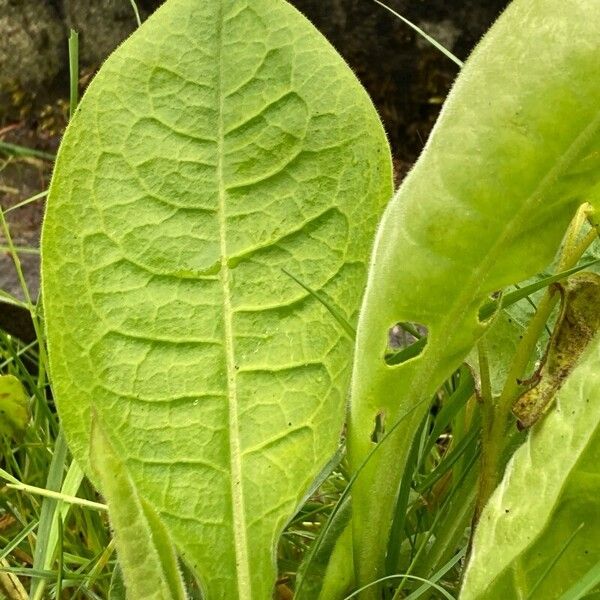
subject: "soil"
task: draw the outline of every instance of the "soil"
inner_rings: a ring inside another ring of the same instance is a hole
[[[53,153],[57,149],[68,115],[68,80],[66,50],[67,31],[72,25],[81,32],[82,73],[80,82],[82,90],[106,55],[136,27],[131,6],[127,0],[97,0],[92,3],[64,0],[0,0],[0,78],[0,141],[21,145]],[[395,17],[376,4],[365,0],[293,0],[293,4],[311,19],[345,58],[369,91],[385,125],[392,146],[398,182],[402,178],[421,150],[458,70],[457,66]],[[390,0],[389,5],[435,37],[461,59],[466,59],[473,46],[508,2],[504,0]],[[47,188],[51,174],[52,162],[35,158],[4,157],[0,149],[0,205],[4,210]],[[15,244],[30,250],[37,248],[44,201],[38,201],[7,214]],[[10,257],[0,253],[0,288],[23,298]],[[39,262],[36,253],[22,253],[20,258],[33,298],[38,294]],[[137,0],[142,16],[146,17],[160,2],[153,0]]]

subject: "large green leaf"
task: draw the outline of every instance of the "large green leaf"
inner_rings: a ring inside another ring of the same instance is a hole
[[[462,600],[501,598],[508,600],[526,598],[550,600],[561,597],[572,585],[597,563],[600,556],[600,517],[598,507],[600,488],[598,465],[600,461],[600,335],[585,353],[556,397],[557,408],[535,427],[527,441],[512,457],[504,479],[483,511],[474,539],[472,555],[461,596]]]
[[[388,437],[358,479],[353,489],[355,562],[362,586],[382,576],[394,500],[413,434],[435,389],[454,371],[489,325],[478,318],[479,309],[494,292],[544,270],[551,262],[567,226],[580,204],[587,200],[597,209],[600,202],[600,25],[597,1],[515,0],[487,34],[462,70],[423,154],[386,211],[378,235],[357,334],[349,432],[349,458],[356,471],[372,448],[371,436],[377,415],[383,415],[387,431],[405,414],[402,424]],[[423,353],[399,365],[389,366],[384,362],[389,329],[394,323],[409,321],[425,325],[430,332]],[[364,597],[377,597],[375,585],[364,592]]]
[[[273,545],[312,481],[335,451],[342,425],[352,351],[351,342],[318,298],[323,298],[346,319],[355,322],[366,276],[368,256],[377,221],[391,194],[391,163],[384,133],[370,100],[342,59],[297,11],[281,0],[170,0],[106,62],[78,108],[61,146],[49,197],[42,242],[43,289],[52,379],[60,414],[71,449],[88,474],[92,404],[103,425],[110,444],[122,458],[140,498],[156,511],[186,562],[199,573],[208,598],[270,598],[275,576]],[[293,276],[315,291],[318,297],[299,286]]]

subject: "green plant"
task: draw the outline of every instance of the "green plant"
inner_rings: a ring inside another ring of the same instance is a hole
[[[353,491],[355,561],[359,584],[366,584],[382,576],[388,539],[380,533],[390,529],[399,481],[414,431],[427,409],[427,402],[493,323],[493,319],[481,320],[480,309],[490,295],[537,273],[550,264],[568,225],[583,202],[598,207],[599,71],[593,51],[598,35],[597,20],[589,18],[593,7],[589,2],[574,2],[567,17],[560,2],[514,2],[481,42],[463,69],[423,154],[387,210],[380,228],[357,336],[350,419],[349,454],[356,470],[370,450],[370,437],[376,415],[383,414],[390,425],[412,411],[358,479]],[[557,294],[549,294],[538,308],[538,315],[519,347],[500,396],[487,398],[481,495],[484,502],[501,478],[503,446],[512,405],[524,390],[518,381],[525,379],[533,347],[556,302]],[[393,367],[383,362],[389,326],[398,321],[419,322],[428,327],[428,339],[420,355]],[[566,246],[558,268],[570,267],[593,237],[587,237],[582,248]]]
[[[600,71],[597,59],[599,28],[593,0],[573,0],[566,15],[559,0],[515,0],[465,65],[421,158],[384,213],[367,276],[368,256],[377,221],[391,194],[391,166],[385,136],[370,101],[341,59],[302,17],[281,0],[225,1],[170,0],[109,59],[90,87],[64,136],[50,192],[43,236],[43,293],[53,390],[71,451],[107,500],[124,581],[132,597],[181,598],[187,593],[175,559],[198,577],[206,598],[269,598],[275,582],[274,548],[284,527],[312,490],[337,476],[349,482],[297,569],[296,597],[335,600],[354,592],[362,598],[397,598],[458,592],[461,559],[468,554],[468,525],[477,525],[462,593],[463,598],[556,597],[596,586],[599,548],[580,543],[582,526],[596,529],[597,475],[590,475],[598,452],[598,278],[581,270],[581,257],[587,267],[595,264],[600,178]],[[356,334],[347,436],[348,462],[335,459],[350,374],[354,328],[365,283],[366,289]],[[404,348],[389,347],[390,330],[396,326],[406,332]],[[526,484],[541,466],[549,470],[535,492]],[[516,429],[515,407],[522,422],[538,420],[530,433]],[[511,548],[493,561],[488,557],[504,544]],[[525,310],[525,298],[537,307],[534,315]],[[510,542],[529,525],[520,545]],[[502,293],[522,281],[524,291]],[[564,347],[578,349],[564,359]]]
[[[356,318],[372,239],[380,213],[391,194],[391,162],[383,130],[370,101],[346,65],[303,17],[284,2],[205,2],[175,0],[167,4],[105,64],[73,117],[57,159],[43,232],[43,288],[53,385],[70,448],[85,471],[102,484],[103,463],[90,439],[94,422],[130,474],[132,489],[160,516],[185,562],[198,572],[207,595],[216,598],[267,598],[276,578],[272,552],[280,533],[338,446],[350,371],[352,342],[316,297],[301,287],[286,271],[315,288],[349,321]],[[115,488],[99,485],[113,511],[134,511],[110,494]],[[123,563],[124,581],[133,587],[132,565]],[[119,548],[119,516],[112,518]]]

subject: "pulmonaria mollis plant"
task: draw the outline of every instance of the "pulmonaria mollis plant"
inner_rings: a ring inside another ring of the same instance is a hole
[[[361,598],[402,598],[414,588],[408,573],[395,590],[386,585],[403,567],[399,520],[412,479],[414,441],[437,391],[458,368],[467,387],[473,383],[462,362],[472,365],[479,398],[468,410],[483,454],[474,453],[462,519],[422,574],[431,575],[446,555],[454,556],[473,514],[478,524],[462,593],[463,598],[557,598],[594,567],[600,557],[596,495],[600,488],[593,464],[600,451],[600,341],[597,335],[600,285],[592,272],[567,279],[596,236],[596,212],[600,206],[600,28],[595,0],[516,0],[483,40],[462,71],[418,163],[392,200],[390,150],[374,107],[349,68],[305,18],[283,0],[168,0],[102,67],[77,110],[61,145],[49,196],[42,241],[43,295],[53,390],[72,454],[106,499],[128,598],[186,598],[179,560],[197,576],[205,599],[263,600],[272,597],[276,576],[274,550],[280,535],[338,449],[350,389],[346,441],[352,484],[316,540],[297,579],[296,599],[340,600],[357,589]],[[500,335],[515,297],[501,291],[550,267],[556,271],[534,317],[512,336]],[[544,405],[526,409],[538,421],[503,473],[519,409],[531,399],[543,379]],[[560,317],[545,356],[551,361],[527,382],[539,337],[561,301],[561,315],[577,314],[578,326],[565,331]],[[390,353],[388,332],[397,322],[423,337],[404,353]],[[566,338],[581,341],[562,372],[555,360]],[[581,522],[586,525],[586,545],[577,536]]]
[[[344,62],[304,17],[280,0],[170,0],[107,61],[85,95],[65,135],[58,158],[43,233],[43,285],[53,383],[64,429],[75,457],[106,495],[122,557],[135,532],[121,533],[119,513],[129,506],[114,497],[112,463],[153,517],[145,525],[159,523],[182,557],[199,575],[208,598],[269,598],[275,577],[273,546],[314,480],[338,448],[350,373],[352,342],[319,301],[284,272],[288,271],[327,298],[349,321],[357,318],[375,227],[392,192],[390,151],[372,103]],[[162,571],[154,567],[154,577],[135,575],[124,565],[126,584],[147,586],[132,597],[153,598]],[[103,442],[92,445],[93,431]]]

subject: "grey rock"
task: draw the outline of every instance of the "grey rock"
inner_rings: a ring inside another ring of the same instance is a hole
[[[66,54],[66,43],[65,30],[58,13],[51,4],[37,0],[0,0],[0,94],[6,94],[14,89],[25,90],[37,90],[55,77],[63,67]]]
[[[125,39],[136,29],[136,23],[132,6],[128,0],[95,0],[90,2],[79,0],[63,0],[62,4],[64,17],[67,26],[77,31],[80,36],[79,48],[81,64],[86,66],[99,64]],[[144,12],[142,16],[146,16]]]

